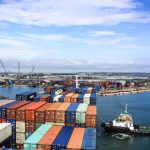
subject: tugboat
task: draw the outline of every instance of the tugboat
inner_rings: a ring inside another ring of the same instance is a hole
[[[150,127],[147,127],[133,124],[133,119],[132,115],[128,113],[127,109],[127,105],[126,104],[125,111],[119,115],[117,119],[116,119],[111,122],[105,123],[104,121],[101,125],[101,127],[103,127],[104,128],[106,132],[124,133],[134,135],[149,135],[150,137]]]

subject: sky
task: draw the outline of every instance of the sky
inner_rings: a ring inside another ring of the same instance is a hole
[[[150,72],[150,5],[149,0],[37,0],[0,0],[0,58],[8,71],[18,71],[17,66],[19,60],[21,72],[31,72],[33,65],[35,68],[34,72]],[[0,64],[0,72],[4,71]]]

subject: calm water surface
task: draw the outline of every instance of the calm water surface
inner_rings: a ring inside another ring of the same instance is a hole
[[[97,150],[150,150],[150,137],[139,137],[131,136],[128,138],[122,140],[114,137],[112,134],[107,134],[103,132],[104,130],[100,126],[103,121],[111,121],[117,117],[122,111],[124,111],[125,104],[128,104],[128,112],[132,114],[133,115],[134,123],[138,123],[142,125],[149,125],[150,127],[150,93],[142,93],[138,94],[129,95],[111,96],[104,96],[106,97],[98,96],[97,99]]]
[[[32,92],[39,91],[43,91],[43,88],[39,88],[25,87],[0,87],[0,95],[6,96],[10,98],[15,99],[15,95],[18,94],[22,92],[29,91],[34,91]]]

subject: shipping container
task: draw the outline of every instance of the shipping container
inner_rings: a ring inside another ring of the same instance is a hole
[[[6,138],[9,138],[12,134],[12,127],[10,123],[0,123],[0,143],[4,142],[4,141],[8,139]]]
[[[66,148],[72,133],[74,129],[74,127],[68,126],[64,126],[61,131],[60,131],[58,135],[52,144],[52,150],[63,150],[64,149],[65,150]]]
[[[32,107],[31,106],[36,104],[36,102],[32,102],[24,106],[17,109],[16,112],[16,120],[19,121],[25,121],[25,111],[28,107]]]
[[[67,150],[81,150],[82,146],[83,139],[85,130],[85,128],[74,128],[73,132],[70,138],[69,142],[67,146]]]
[[[70,104],[71,100],[71,97],[75,94],[73,93],[67,93],[69,94],[65,95],[64,100],[64,102],[69,102]]]
[[[25,133],[21,132],[16,132],[16,143],[19,144],[23,144],[25,140]],[[17,145],[16,146],[17,148]]]
[[[47,108],[46,109],[45,114],[46,114],[45,118],[45,122],[55,122],[55,113],[56,109],[60,107],[62,104],[63,103],[53,103],[51,107]]]
[[[86,116],[86,127],[89,128],[96,128],[96,106],[88,106]]]
[[[27,92],[23,92],[19,94],[16,94],[16,100],[21,100],[21,101],[25,100],[34,101],[34,99],[36,96],[36,92],[25,91]]]
[[[90,97],[90,105],[96,105],[96,93],[92,93]]]
[[[48,131],[42,138],[38,143],[37,146],[38,149],[51,150],[51,146],[53,142],[61,130],[62,128],[62,126],[52,126]]]
[[[72,103],[76,103],[77,101],[77,97],[78,99],[79,94],[74,94],[71,98],[70,102]]]
[[[59,98],[63,95],[57,95],[53,98],[53,102],[59,102]]]
[[[35,130],[37,130],[40,126],[44,124],[45,123],[35,123]]]
[[[76,111],[79,105],[78,103],[72,103],[68,108],[65,113],[65,124],[68,125],[72,125],[70,126],[74,125],[75,127],[76,117]]]
[[[9,107],[7,107],[7,119],[14,119],[15,121],[16,117],[16,109],[17,109],[25,105],[30,103],[30,101],[23,101],[21,102]]]
[[[42,96],[41,98],[40,96],[40,101],[49,102],[50,98],[50,96]]]
[[[96,150],[96,129],[94,128],[87,128],[86,127],[85,132],[82,144],[82,149],[85,150]]]
[[[25,131],[25,122],[23,121],[16,121],[16,132],[20,132],[24,133]]]
[[[84,95],[85,94],[79,94],[79,96],[77,98],[77,103],[83,103]]]
[[[30,120],[29,122],[29,120],[25,122],[25,131],[29,133],[32,132],[36,131],[35,130],[35,121]]]
[[[89,106],[90,103],[90,100],[91,94],[85,94],[84,96],[84,100],[83,100],[85,104],[86,102]]]
[[[46,103],[46,104],[36,110],[36,114],[35,117],[36,115],[35,122],[40,123],[44,123],[45,121],[45,111],[46,109],[51,107],[53,104],[51,103]]]
[[[86,125],[86,113],[88,105],[89,104],[83,103],[79,104],[79,105],[76,111],[76,126],[79,127],[85,127]]]
[[[25,117],[26,121],[35,121],[35,113],[36,109],[37,109],[44,105],[45,104],[47,103],[45,102],[36,102],[35,105],[31,105],[31,106],[26,108],[25,112],[26,118]]]
[[[19,101],[14,101],[5,105],[1,106],[0,107],[0,118],[2,119],[6,119],[7,117],[7,108],[21,102],[22,101],[17,100]]]
[[[23,144],[16,144],[16,149],[19,150],[23,150]]]
[[[38,147],[37,146],[38,143],[41,139],[52,126],[52,124],[44,124],[36,130],[24,143],[24,150],[33,150]]]
[[[62,103],[61,106],[56,109],[55,114],[55,122],[58,123],[65,123],[65,112],[69,106],[71,104],[69,103]]]

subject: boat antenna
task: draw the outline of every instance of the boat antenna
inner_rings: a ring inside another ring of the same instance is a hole
[[[126,103],[125,109],[125,113],[127,113],[127,105]]]

